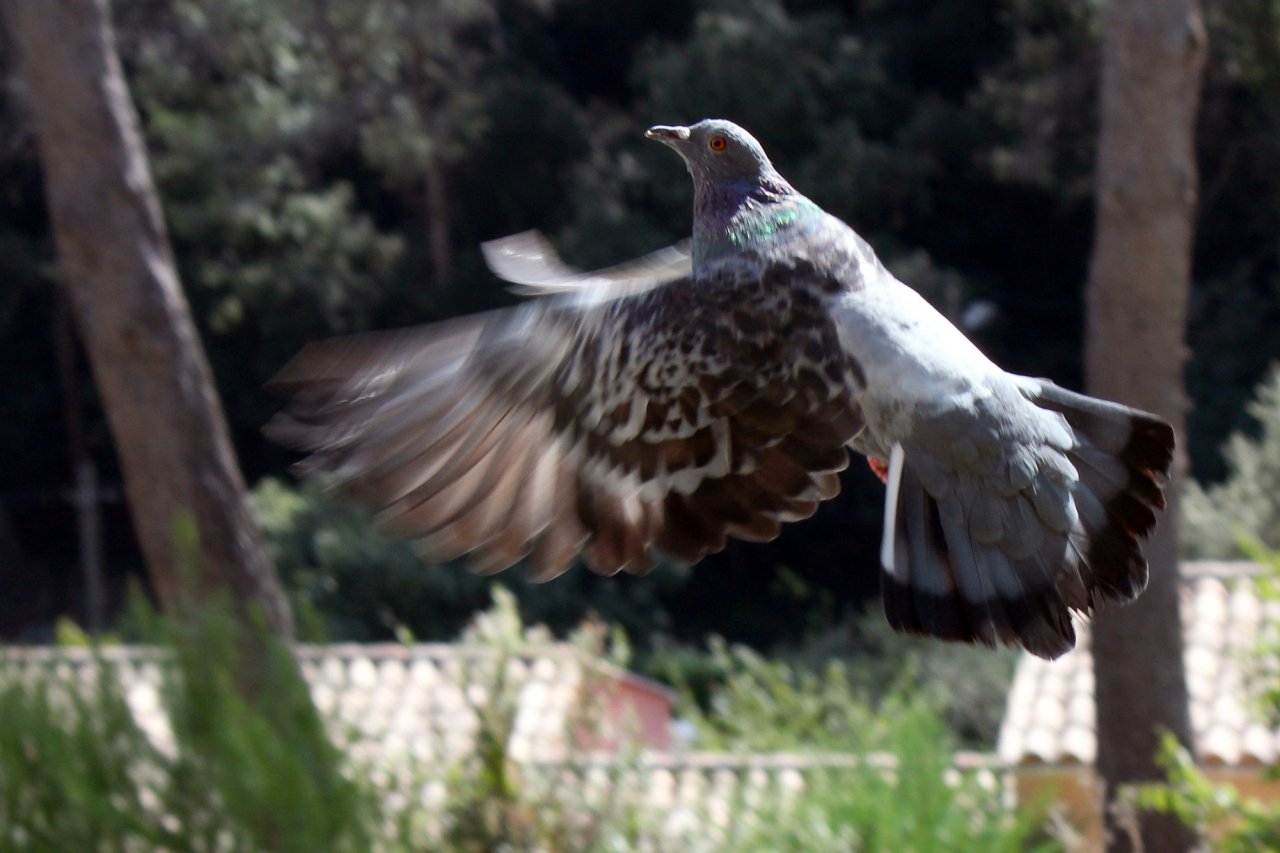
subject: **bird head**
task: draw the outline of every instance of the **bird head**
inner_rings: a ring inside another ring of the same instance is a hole
[[[721,119],[706,119],[688,127],[659,125],[650,128],[645,135],[670,147],[684,160],[696,184],[703,183],[752,183],[774,178],[777,174],[760,144],[752,135],[732,122]]]
[[[692,226],[692,259],[695,272],[714,260],[746,250],[779,252],[793,238],[798,224],[811,222],[822,211],[794,190],[773,167],[760,144],[749,133],[728,120],[707,119],[690,126],[654,126],[645,133],[676,151],[685,162],[694,183],[694,213]]]

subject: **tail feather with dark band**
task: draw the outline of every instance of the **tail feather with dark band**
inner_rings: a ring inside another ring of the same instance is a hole
[[[1145,588],[1149,574],[1140,543],[1154,529],[1158,511],[1164,508],[1163,484],[1173,458],[1174,434],[1169,424],[1141,411],[1066,391],[1045,381],[1026,397],[1039,408],[1062,415],[1072,434],[1066,446],[1030,441],[1015,445],[991,471],[969,472],[948,461],[944,449],[910,444],[890,460],[889,483],[897,502],[887,509],[882,586],[886,616],[901,631],[989,645],[1019,645],[1042,657],[1054,658],[1073,648],[1076,639],[1069,611],[1088,613],[1104,602],[1128,603]]]

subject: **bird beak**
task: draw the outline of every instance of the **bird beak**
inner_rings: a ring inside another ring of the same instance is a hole
[[[680,143],[688,141],[690,134],[689,128],[681,126],[659,126],[650,127],[645,134],[646,138],[656,140],[674,148]]]

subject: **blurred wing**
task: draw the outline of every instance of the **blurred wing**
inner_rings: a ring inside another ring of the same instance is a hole
[[[594,297],[613,297],[637,293],[691,275],[691,256],[688,240],[616,266],[590,272],[584,272],[564,264],[546,237],[539,231],[531,230],[485,243],[481,247],[486,263],[495,275],[515,285],[511,290],[522,295],[549,295],[590,291]]]
[[[696,281],[682,279],[632,295],[583,306],[582,300],[540,299],[521,306],[426,328],[337,340],[309,346],[273,382],[294,395],[290,406],[268,428],[273,437],[312,452],[303,470],[330,474],[342,490],[377,508],[386,528],[420,540],[425,555],[438,561],[468,554],[475,569],[496,572],[527,556],[538,579],[559,575],[581,551],[590,568],[603,573],[649,569],[652,548],[689,563],[724,547],[727,535],[760,541],[776,537],[783,522],[807,517],[840,487],[836,473],[848,463],[845,445],[862,425],[856,405],[859,370],[844,353],[810,268],[750,274],[725,271]]]

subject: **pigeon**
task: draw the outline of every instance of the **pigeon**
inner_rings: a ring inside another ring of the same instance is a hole
[[[528,231],[484,246],[490,268],[532,298],[512,307],[414,329],[369,333],[309,345],[272,382],[292,400],[267,428],[271,437],[309,453],[298,468],[376,510],[381,527],[415,541],[430,561],[464,558],[479,572],[497,572],[522,561],[537,581],[556,577],[579,559],[597,573],[646,572],[661,558],[690,564],[725,547],[728,538],[767,542],[838,493],[851,452],[864,455],[886,484],[879,571],[886,619],[900,631],[971,643],[1018,646],[1047,659],[1066,653],[1076,642],[1072,613],[1087,616],[1103,603],[1131,601],[1145,588],[1148,572],[1141,545],[1156,523],[1173,454],[1174,430],[1151,414],[1001,370],[917,292],[893,277],[862,237],[790,186],[749,132],[726,120],[705,120],[689,126],[655,126],[645,134],[681,156],[695,188],[692,241],[607,270],[583,273],[564,264],[544,236]]]

